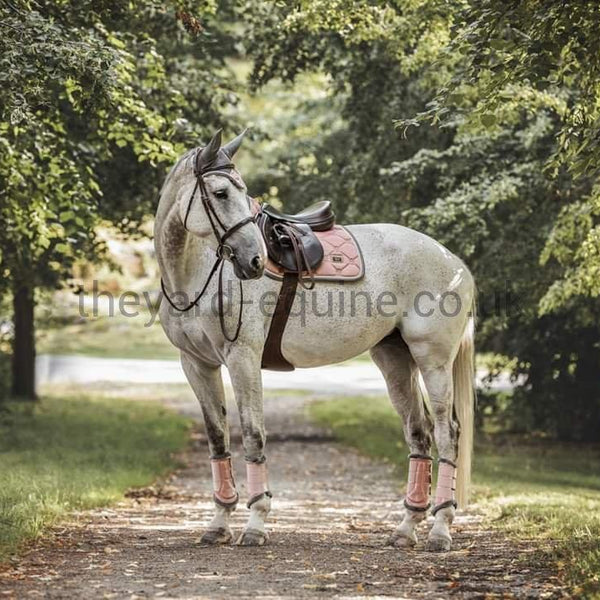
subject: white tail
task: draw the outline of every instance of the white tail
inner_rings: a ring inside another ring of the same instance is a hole
[[[453,365],[453,387],[454,407],[460,427],[458,450],[456,492],[456,497],[459,508],[463,509],[467,507],[469,500],[471,477],[471,464],[473,444],[474,412],[475,395],[474,390],[474,377],[475,373],[474,356],[474,334],[475,318],[471,315],[462,339],[459,350]],[[475,305],[472,314],[474,315]]]

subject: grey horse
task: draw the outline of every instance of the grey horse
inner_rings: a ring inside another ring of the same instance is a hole
[[[367,224],[347,226],[361,248],[365,269],[364,278],[352,283],[319,282],[313,291],[298,293],[280,347],[285,358],[297,368],[321,366],[350,359],[368,350],[384,376],[392,403],[403,420],[405,438],[411,452],[404,518],[391,538],[397,547],[411,547],[417,542],[415,529],[430,508],[431,448],[434,439],[439,461],[436,493],[433,499],[434,523],[426,543],[429,550],[448,550],[451,546],[450,528],[457,506],[466,507],[469,493],[473,420],[473,310],[475,291],[474,280],[465,265],[441,244],[420,232],[395,224]],[[231,543],[230,516],[239,498],[231,472],[230,447],[221,365],[228,368],[241,421],[249,490],[249,521],[236,542],[242,545],[260,545],[268,541],[265,522],[272,506],[266,468],[261,358],[280,282],[263,275],[267,248],[253,218],[252,204],[243,181],[231,161],[242,141],[243,134],[221,147],[220,131],[207,146],[186,152],[177,162],[164,183],[155,222],[155,247],[167,300],[161,302],[160,319],[169,340],[180,350],[182,366],[204,414],[213,476],[215,515],[201,540],[206,544]],[[221,274],[215,277],[215,254],[219,254]]]

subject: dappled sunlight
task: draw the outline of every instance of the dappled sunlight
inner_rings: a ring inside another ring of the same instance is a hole
[[[571,446],[539,443],[535,446],[529,441],[516,438],[510,445],[489,443],[476,445],[474,460],[475,499],[467,514],[457,512],[456,526],[490,523],[495,529],[507,532],[516,540],[529,540],[529,547],[519,549],[520,556],[529,556],[533,564],[542,559],[554,564],[557,556],[562,557],[560,564],[578,563],[590,582],[595,581],[600,555],[600,481],[597,474],[600,470],[600,454],[597,446]],[[371,399],[368,405],[359,398],[340,398],[324,403],[311,405],[311,413],[318,422],[331,428],[339,439],[369,454],[387,459],[398,466],[401,477],[406,470],[405,453],[398,451],[398,442],[402,435],[400,424],[385,399]]]

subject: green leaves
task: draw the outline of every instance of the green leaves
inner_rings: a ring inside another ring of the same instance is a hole
[[[335,89],[344,99],[344,119],[357,131],[349,158],[340,159],[340,168],[366,183],[347,181],[336,185],[332,178],[329,194],[341,194],[340,202],[359,204],[361,191],[385,205],[384,214],[398,218],[399,211],[380,199],[387,193],[370,164],[383,161],[384,172],[389,165],[388,156],[410,154],[409,147],[436,147],[442,133],[503,139],[503,132],[513,131],[530,154],[524,160],[535,162],[550,191],[574,189],[559,200],[575,207],[581,202],[593,213],[585,197],[600,178],[600,37],[597,32],[600,15],[598,3],[507,2],[499,0],[477,2],[436,0],[381,3],[309,0],[300,3],[282,2],[267,16],[266,2],[253,3],[251,24],[252,48],[256,60],[255,81],[261,83],[276,76],[293,78],[301,70],[323,68],[334,80]],[[569,238],[561,232],[566,225],[563,217],[553,224],[551,214],[544,233],[552,233],[541,262],[548,266],[560,257],[560,266],[568,272],[569,292],[562,294],[560,281],[552,286],[552,293],[544,299],[543,312],[556,309],[575,295],[600,295],[592,280],[600,264],[594,228],[599,220],[596,216],[580,235]],[[376,131],[376,145],[387,147],[387,153],[361,146],[359,139],[367,139]],[[354,212],[358,218],[381,218],[380,207]],[[403,146],[393,144],[392,121],[405,141]],[[540,115],[545,123],[543,133],[528,125]],[[432,195],[420,200],[434,214]],[[468,220],[474,227],[463,234],[476,236],[477,224]],[[544,138],[543,151],[533,154]],[[399,179],[400,190],[407,180]],[[412,181],[414,174],[402,173]],[[413,101],[416,94],[423,102]]]
[[[600,295],[600,186],[596,185],[588,196],[566,205],[559,215],[547,240],[540,259],[542,266],[556,262],[564,268],[563,275],[553,282],[540,302],[540,314],[544,315],[555,312],[568,305],[574,297],[581,296],[596,297]]]
[[[495,125],[496,122],[496,118],[494,114],[490,113],[485,113],[481,115],[480,119],[483,126],[489,128]]]
[[[167,166],[183,148],[199,144],[205,132],[221,123],[218,111],[236,100],[231,91],[218,31],[206,45],[201,32],[192,46],[181,21],[184,12],[188,21],[201,20],[203,31],[208,32],[217,7],[214,1],[193,2],[187,0],[99,3],[92,0],[38,1],[14,0],[0,8],[0,202],[0,272],[11,275],[0,279],[0,296],[15,276],[28,276],[35,285],[53,286],[69,275],[75,260],[84,257],[91,260],[102,260],[104,251],[94,232],[100,222],[108,221],[133,232],[151,210]],[[173,124],[183,119],[188,127],[177,129]]]
[[[352,222],[396,222],[430,234],[465,259],[479,287],[478,347],[508,356],[514,373],[526,377],[526,385],[516,391],[509,407],[519,425],[574,438],[597,435],[600,400],[597,378],[600,350],[598,295],[600,291],[600,210],[597,204],[600,151],[600,38],[597,34],[600,12],[599,3],[434,0],[372,3],[366,0],[353,2],[291,1],[247,3],[249,50],[255,60],[254,83],[262,84],[276,77],[287,81],[313,69],[325,73],[331,83],[319,102],[301,104],[296,118],[279,125],[278,136],[287,142],[259,179],[264,191],[275,185],[287,208],[300,208],[307,198],[333,200],[341,221]],[[303,78],[296,87],[306,94]]]

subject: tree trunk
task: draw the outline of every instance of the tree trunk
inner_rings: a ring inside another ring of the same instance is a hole
[[[33,287],[26,284],[15,285],[13,292],[13,308],[14,334],[12,364],[12,396],[18,399],[33,401],[37,399],[35,391],[35,340]]]

